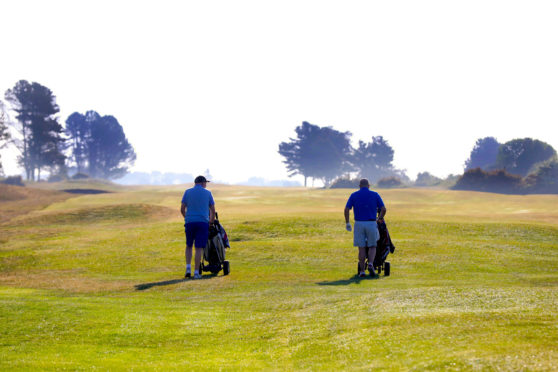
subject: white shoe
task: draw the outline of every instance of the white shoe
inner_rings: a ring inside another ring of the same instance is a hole
[[[195,273],[194,275],[194,279],[201,279],[202,277],[202,275],[198,273]]]

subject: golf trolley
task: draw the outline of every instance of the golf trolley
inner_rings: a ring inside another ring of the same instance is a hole
[[[394,254],[395,248],[392,242],[386,225],[385,221],[377,222],[380,238],[377,243],[375,256],[373,266],[379,276],[383,270],[385,276],[390,276],[390,271],[391,267],[390,262],[386,261],[387,257],[390,253]],[[360,264],[357,267],[357,275],[361,272]],[[365,268],[368,267],[368,258],[366,258],[365,263]]]
[[[200,273],[204,272],[210,272],[217,275],[222,269],[224,275],[228,275],[230,272],[230,263],[225,258],[226,248],[230,248],[230,247],[227,235],[224,229],[219,223],[217,214],[216,212],[215,220],[209,229],[209,236],[208,243],[204,249],[200,267]]]

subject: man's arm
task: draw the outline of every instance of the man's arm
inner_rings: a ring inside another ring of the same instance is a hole
[[[350,210],[347,208],[344,209],[345,222],[348,223],[350,222]]]
[[[378,220],[380,221],[383,220],[384,217],[387,211],[385,206],[384,206],[382,207],[381,208],[378,216]]]
[[[209,223],[212,224],[214,223],[215,217],[215,205],[213,204],[212,206],[211,204],[209,208],[210,212]]]
[[[180,210],[183,217],[185,218],[186,206],[186,204],[182,203],[181,204],[181,208]]]
[[[351,225],[349,221],[349,210],[350,212],[349,208],[346,207],[344,211],[344,213],[346,224],[346,230],[350,232],[351,230]]]

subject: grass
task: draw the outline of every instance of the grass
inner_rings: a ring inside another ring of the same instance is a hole
[[[184,186],[115,188],[108,194],[67,196],[56,189],[78,188],[53,184],[42,190],[26,188],[29,195],[0,202],[0,325],[0,370],[61,370],[65,369],[142,370],[369,370],[555,370],[558,363],[558,219],[558,196],[516,196],[422,189],[380,190],[388,208],[387,222],[397,249],[391,260],[393,275],[376,280],[356,278],[356,254],[350,234],[344,231],[343,209],[350,190],[325,190],[235,187],[211,185],[219,215],[231,238],[231,274],[226,277],[205,275],[203,281],[182,280],[184,268],[184,238],[179,206]],[[40,194],[41,203],[29,203],[35,193]],[[20,202],[23,208],[6,216]]]

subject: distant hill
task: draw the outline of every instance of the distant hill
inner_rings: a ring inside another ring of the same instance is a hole
[[[194,181],[194,175],[187,173],[174,173],[170,172],[164,173],[155,171],[153,172],[135,172],[129,173],[122,178],[113,181],[116,183],[123,185],[173,185],[191,183]],[[300,182],[288,180],[267,180],[262,177],[251,177],[248,180],[236,183],[237,185],[254,186],[285,187],[298,187],[302,186]],[[211,179],[214,182],[223,184],[227,184],[227,182]]]
[[[283,180],[272,180],[270,181],[260,177],[252,177],[245,181],[237,183],[237,185],[256,186],[284,187],[299,187],[303,185],[297,181]]]
[[[150,173],[144,172],[133,172],[127,174],[122,178],[113,181],[119,184],[126,185],[171,185],[189,183],[193,182],[194,178],[191,174],[185,173],[164,173],[156,171]]]

